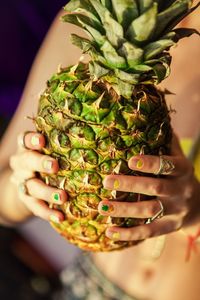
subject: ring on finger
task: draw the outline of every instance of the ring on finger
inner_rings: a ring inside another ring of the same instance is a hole
[[[24,181],[19,184],[18,188],[20,193],[23,193],[25,195],[30,196],[27,185],[27,181],[29,181],[31,179],[35,179],[35,177],[33,177],[31,178],[25,179]]]
[[[170,175],[175,168],[175,167],[174,163],[171,160],[164,158],[161,154],[160,159],[160,163],[159,168],[157,172],[155,172],[155,175]]]
[[[162,202],[159,200],[157,200],[160,206],[160,210],[152,217],[147,219],[147,222],[146,220],[145,224],[149,224],[155,220],[156,219],[162,218],[164,215],[164,208]]]

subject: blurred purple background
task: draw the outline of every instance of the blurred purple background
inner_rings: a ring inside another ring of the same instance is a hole
[[[48,29],[59,10],[69,1],[65,0],[56,0],[52,1],[44,0],[8,0],[0,2],[0,10],[1,14],[0,23],[0,36],[1,40],[0,49],[0,138],[14,113],[20,99],[25,83],[28,74],[35,56]],[[51,263],[55,270],[60,270],[69,263],[79,250],[72,245],[70,245],[53,230],[49,224],[37,218],[35,218],[17,227],[17,231],[36,249]],[[12,230],[8,229],[0,229],[0,245],[2,241],[1,231],[5,231],[5,237]],[[2,255],[0,247],[0,266],[5,254]],[[0,299],[3,299],[1,292],[0,287]],[[0,286],[2,279],[0,275]],[[6,299],[12,299],[8,297]]]
[[[17,106],[29,71],[34,58],[41,43],[52,21],[57,13],[68,1],[64,0],[49,1],[47,0],[7,0],[5,1],[1,1],[0,6],[1,15],[0,22],[0,35],[1,39],[0,54],[0,133],[2,133],[13,114]]]

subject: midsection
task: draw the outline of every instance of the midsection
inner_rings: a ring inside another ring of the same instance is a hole
[[[192,256],[188,263],[185,261],[185,257],[187,244],[187,238],[180,231],[167,236],[161,255],[156,259],[152,259],[151,252],[154,246],[155,240],[152,239],[137,246],[120,251],[107,253],[99,253],[93,254],[94,261],[98,268],[103,272],[106,277],[121,288],[128,294],[137,299],[152,300],[164,300],[175,299],[175,295],[177,300],[198,300],[200,293],[200,254],[192,255]]]

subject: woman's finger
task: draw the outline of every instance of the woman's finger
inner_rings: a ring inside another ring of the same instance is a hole
[[[187,204],[182,202],[173,200],[169,200],[162,198],[163,199],[144,200],[137,202],[129,202],[123,201],[123,202],[111,200],[104,200],[99,203],[98,208],[99,213],[102,215],[114,217],[142,218],[143,219],[147,218],[151,218],[157,215],[161,211],[163,211],[164,215],[177,214],[184,216],[188,211]]]
[[[133,227],[129,228],[114,227],[109,227],[106,231],[106,236],[110,238],[111,239],[121,241],[131,241],[144,240],[148,238],[154,237],[173,232],[179,229],[181,225],[179,220],[177,222],[177,218],[169,217],[164,217],[160,219],[158,219],[149,224],[146,224]]]
[[[50,203],[54,203],[60,205],[67,201],[67,195],[65,191],[63,190],[48,186],[44,182],[39,179],[35,178],[31,179],[27,179],[25,183],[29,194],[35,198],[39,199],[44,200]]]
[[[158,200],[154,200],[135,202],[128,202],[108,201],[104,200],[99,203],[98,208],[100,214],[104,215],[108,215],[114,217],[122,217],[143,218],[150,218],[154,216],[161,210],[161,206],[159,201]]]
[[[57,210],[52,209],[48,207],[47,203],[42,200],[34,198],[34,197],[27,195],[22,191],[19,189],[18,195],[20,200],[24,203],[27,208],[36,216],[48,221],[52,221],[58,223],[62,222],[64,220],[64,216],[63,213]]]
[[[16,155],[11,156],[10,161],[10,166],[13,170],[17,169],[21,170],[22,169],[31,171],[35,171],[49,173],[57,173],[59,168],[58,161],[47,155],[44,155],[32,150],[27,150],[22,152],[21,152]]]
[[[25,133],[20,133],[17,140],[18,140],[18,145],[20,150],[28,149],[33,150],[41,150],[45,145],[45,138],[42,134],[35,132],[23,132]]]
[[[10,177],[10,181],[16,185],[18,185],[22,182],[28,178],[34,178],[35,176],[35,172],[27,170],[16,170],[18,171],[13,171],[11,176]]]
[[[104,186],[106,189],[119,191],[130,192],[148,195],[153,196],[167,197],[174,196],[176,193],[178,188],[180,193],[181,188],[180,184],[176,181],[165,178],[159,179],[161,178],[155,178],[138,176],[122,175],[107,175],[103,182]]]
[[[190,172],[191,167],[189,163],[189,162],[184,159],[184,162],[182,156],[177,157],[173,156],[169,156],[163,155],[164,156],[143,155],[138,155],[131,158],[128,163],[130,169],[146,173],[150,173],[152,174],[179,176],[188,173],[189,170]]]

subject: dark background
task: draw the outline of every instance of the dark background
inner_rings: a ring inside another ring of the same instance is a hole
[[[0,3],[0,58],[0,135],[1,135],[13,114],[17,106],[29,71],[34,58],[41,43],[52,21],[58,12],[68,1],[66,0],[7,0]]]
[[[25,83],[28,74],[35,56],[40,45],[50,25],[57,13],[67,2],[63,0],[8,0],[0,2],[0,101],[0,137],[1,137],[14,113],[20,99]],[[47,261],[25,240],[19,234],[15,229],[10,228],[6,228],[0,225],[0,299],[33,300],[49,300],[53,290],[57,289],[60,286],[57,275]]]

